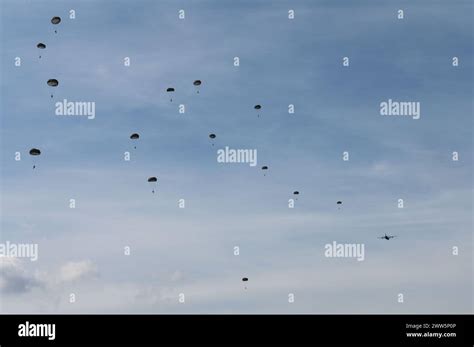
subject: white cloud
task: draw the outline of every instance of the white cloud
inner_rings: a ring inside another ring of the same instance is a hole
[[[83,261],[75,262],[69,262],[65,264],[60,268],[58,276],[58,282],[71,282],[80,280],[96,276],[98,273],[96,265],[88,260]]]
[[[92,262],[88,260],[66,263],[56,270],[44,271],[40,271],[37,269],[34,271],[27,269],[26,265],[33,266],[30,264],[25,264],[24,260],[18,258],[8,257],[0,257],[0,292],[13,295],[29,293],[35,289],[40,289],[46,292],[52,293],[69,283],[86,282],[90,279],[94,278],[98,273],[97,266]]]
[[[0,292],[4,293],[19,294],[27,292],[34,287],[41,286],[41,281],[35,276],[28,273],[22,265],[21,261],[17,258],[9,257],[0,257]]]

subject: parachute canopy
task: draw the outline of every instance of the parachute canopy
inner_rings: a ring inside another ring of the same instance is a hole
[[[260,169],[264,170],[268,170],[268,166],[262,166],[262,168]]]
[[[61,22],[61,18],[57,16],[56,16],[51,19],[51,23],[55,25],[59,24]]]
[[[176,90],[174,88],[170,87],[171,88],[167,88],[166,91],[169,92],[173,92]]]
[[[258,104],[254,106],[254,109],[259,110],[263,107],[262,106]]]
[[[37,156],[41,154],[41,151],[39,149],[33,148],[31,150],[30,148],[29,154],[33,156]]]
[[[157,182],[157,178],[155,177],[149,177],[148,180],[148,182]]]
[[[216,138],[216,135],[212,133],[208,136],[212,139]]]
[[[45,49],[46,47],[47,46],[43,43],[38,43],[37,46],[37,48],[41,49]]]
[[[342,201],[337,201],[338,206],[339,205],[342,204]]]
[[[193,83],[194,86],[200,86],[201,84],[201,80],[195,80]]]
[[[138,133],[133,133],[130,137],[130,139],[139,139],[139,137],[140,137]]]
[[[248,280],[248,278],[247,277],[243,277],[242,280],[242,281],[247,282]]]
[[[59,83],[58,80],[54,79],[49,79],[47,82],[48,86],[54,87],[58,86]]]
[[[295,195],[299,195],[299,191],[294,191],[293,194]]]

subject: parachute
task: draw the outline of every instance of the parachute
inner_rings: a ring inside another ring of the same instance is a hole
[[[58,80],[54,79],[50,79],[47,81],[47,85],[51,87],[57,87],[59,83]],[[51,98],[53,98],[53,94],[51,94]]]
[[[58,25],[61,21],[61,18],[57,16],[55,16],[51,19],[51,23],[54,25]],[[57,34],[57,30],[53,31]]]
[[[130,135],[130,139],[135,140],[139,139],[139,137],[140,137],[138,133],[134,133]],[[136,146],[134,146],[134,149],[136,149]]]
[[[43,43],[38,43],[37,46],[38,49],[45,49],[46,47],[47,46]],[[41,55],[39,55],[40,60],[41,59]]]
[[[299,192],[298,191],[294,191],[293,194],[295,195],[299,195]]]
[[[58,86],[59,83],[58,80],[54,79],[49,79],[47,82],[48,86],[54,87]]]
[[[242,280],[243,282],[247,282],[248,280],[248,278],[247,277],[243,277]],[[246,289],[247,289],[246,285],[245,288]]]
[[[171,87],[170,87],[166,89],[166,92],[171,93],[171,92],[175,92],[175,89]],[[170,102],[172,102],[172,97],[170,97]]]
[[[32,148],[31,150],[30,148],[29,154],[32,156],[38,156],[42,153],[41,152],[40,150],[36,148]],[[36,165],[34,163],[33,168],[34,170],[36,166]]]
[[[209,138],[212,140],[214,140],[216,137],[216,135],[212,133],[210,135],[209,133]],[[212,142],[212,146],[214,146],[214,143]]]
[[[193,85],[197,87],[197,94],[199,94],[199,87],[201,84],[201,80],[195,80],[193,83]]]
[[[337,201],[337,204],[340,205],[342,204],[342,201]]]
[[[261,170],[265,170],[264,171],[268,170],[268,166],[262,166]],[[266,176],[265,172],[264,175],[265,176]]]
[[[157,182],[157,178],[155,177],[149,177],[147,181],[151,183],[155,183]],[[155,189],[153,188],[152,192],[153,194],[155,193]]]
[[[31,150],[30,148],[29,154],[33,156],[37,156],[41,154],[41,151],[39,149],[33,148]]]
[[[258,104],[254,106],[255,111],[256,110],[259,110],[263,107],[259,104]],[[258,113],[257,116],[258,117],[261,115]]]

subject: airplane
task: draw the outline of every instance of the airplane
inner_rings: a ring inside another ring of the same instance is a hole
[[[397,236],[393,235],[393,236],[385,234],[385,235],[377,238],[382,239],[391,240],[389,239],[394,238]]]

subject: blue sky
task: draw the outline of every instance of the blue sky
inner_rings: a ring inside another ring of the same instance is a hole
[[[391,313],[472,312],[472,142],[473,10],[471,1],[291,1],[115,1],[84,1],[73,5],[65,1],[1,1],[2,30],[1,152],[2,240],[39,243],[39,261],[15,260],[4,266],[4,283],[20,278],[18,290],[2,295],[1,312],[294,313]],[[379,103],[388,99],[421,102],[421,119],[380,116]],[[54,102],[63,100],[96,102],[96,119],[54,116]],[[334,242],[365,243],[365,260],[324,258],[324,244]],[[216,163],[216,150],[225,147],[258,149],[258,165]],[[34,170],[27,151],[34,146],[43,150]],[[46,81],[52,77],[60,80],[52,100]],[[146,178],[158,176],[157,194],[152,195]],[[294,189],[301,193],[294,209],[286,207]],[[141,135],[135,151],[129,137],[135,131]],[[389,242],[376,238],[385,232],[399,236]],[[63,17],[55,35],[51,16]],[[176,88],[172,104],[165,90],[170,85]],[[38,60],[37,42],[48,45]],[[197,78],[203,82],[198,95],[192,83]],[[131,162],[122,161],[125,150],[133,153]],[[73,305],[67,301],[71,291],[79,298]],[[405,20],[396,19],[398,8],[405,10]],[[186,10],[186,20],[178,20],[178,9]],[[350,161],[342,162],[342,151],[350,151]],[[77,209],[68,209],[69,198],[76,199]],[[405,199],[405,209],[397,209],[397,198]],[[186,304],[178,304],[178,293],[186,294]],[[295,9],[295,20],[287,20],[288,9]],[[406,295],[403,305],[396,302],[398,292]],[[218,134],[214,146],[210,146],[209,133]],[[451,152],[459,151],[460,161],[452,162]],[[186,199],[186,209],[178,209],[177,200]],[[123,256],[123,246],[131,246],[132,255]],[[248,290],[243,289],[241,277],[249,277]],[[460,67],[451,66],[452,56],[459,57]],[[350,57],[350,67],[342,67],[343,56]],[[295,104],[295,115],[287,114],[288,104]],[[271,168],[265,177],[259,169],[263,164]],[[295,293],[295,303],[288,304],[287,293]],[[178,114],[178,104],[186,105],[186,114]],[[253,107],[256,103],[263,106],[258,118]],[[68,19],[69,9],[76,10],[76,20]],[[458,257],[451,254],[453,245],[461,248]],[[22,67],[14,67],[15,56],[22,59]],[[123,67],[124,56],[131,59],[131,67]],[[15,151],[22,152],[22,161],[14,161]],[[241,255],[233,256],[233,246],[240,246]],[[240,57],[240,67],[233,67],[233,57]],[[344,201],[340,211],[334,203]]]

